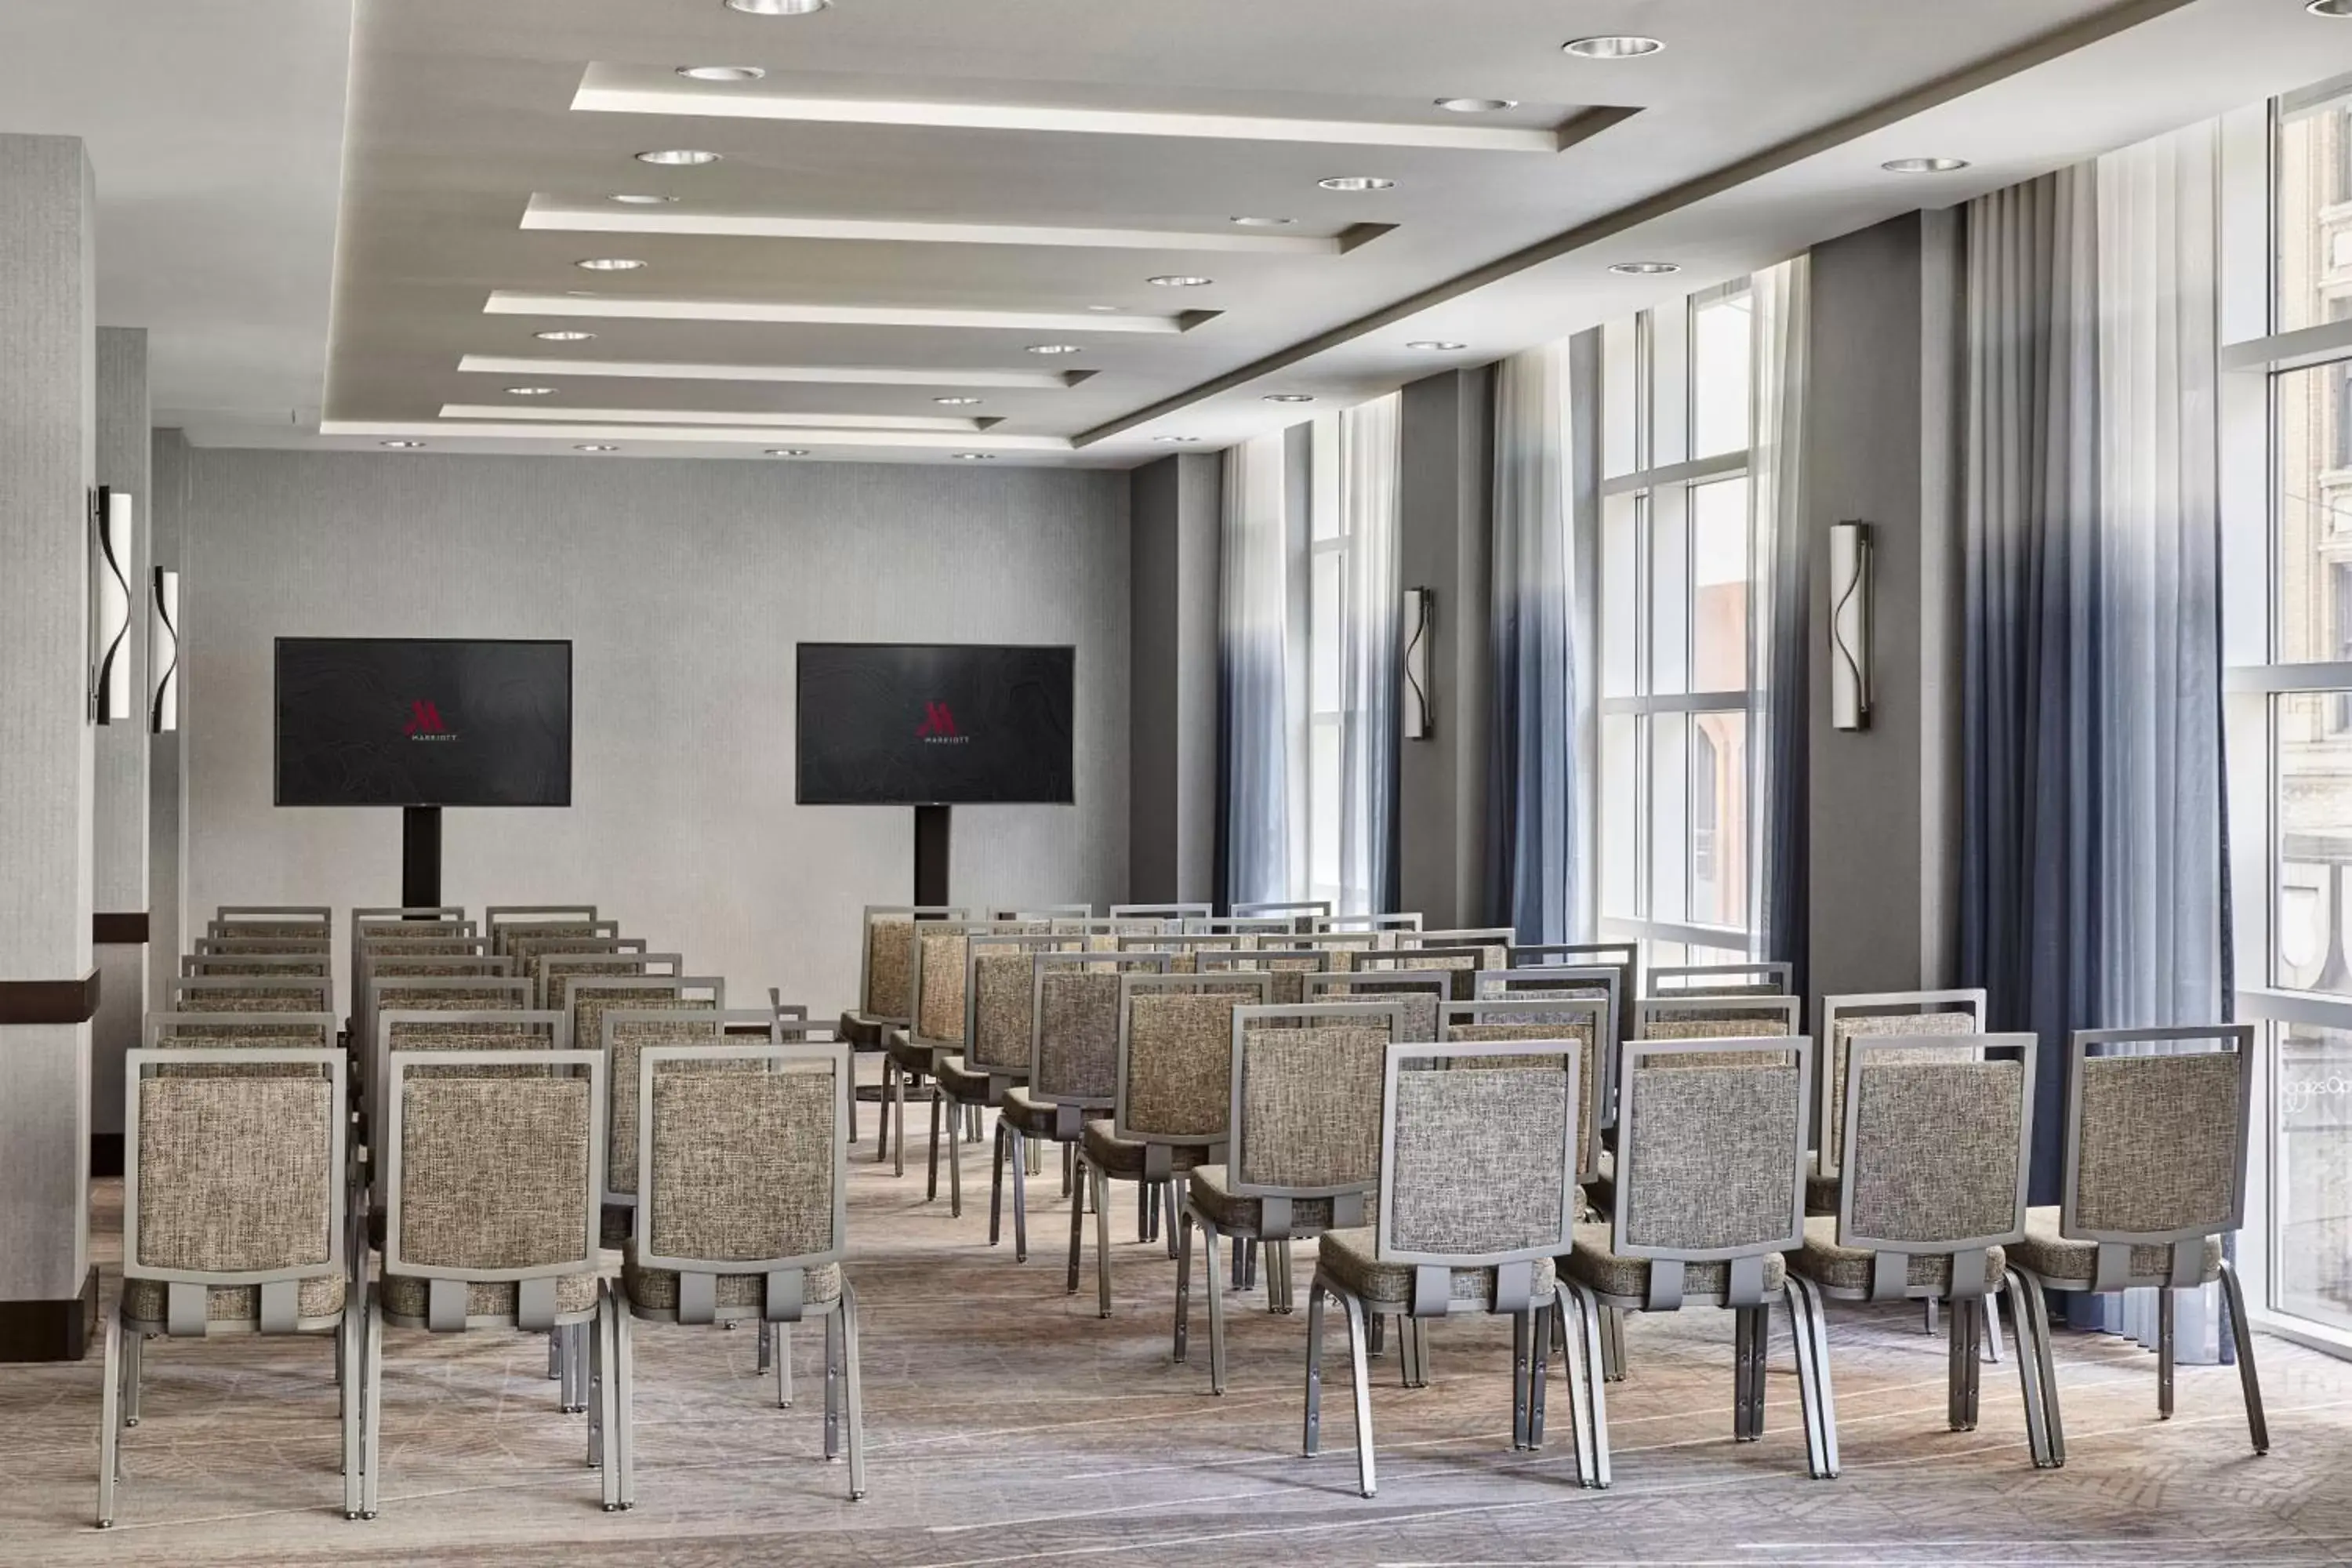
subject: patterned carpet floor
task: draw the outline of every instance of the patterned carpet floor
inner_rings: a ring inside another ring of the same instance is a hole
[[[114,1530],[92,1530],[100,1364],[0,1367],[0,1563],[600,1565],[1127,1563],[1681,1564],[2256,1564],[2352,1563],[2352,1365],[2269,1338],[2257,1341],[2273,1439],[2267,1458],[2250,1453],[2232,1368],[2182,1367],[2176,1419],[2157,1421],[2154,1356],[2112,1338],[2063,1332],[2058,1352],[2070,1450],[2063,1470],[2036,1473],[2027,1458],[2013,1362],[1984,1368],[1981,1426],[1962,1435],[1945,1426],[1945,1348],[1913,1311],[1833,1307],[1831,1341],[1844,1472],[1832,1482],[1806,1479],[1787,1324],[1776,1318],[1767,1436],[1754,1445],[1731,1441],[1732,1319],[1703,1310],[1629,1323],[1630,1379],[1609,1391],[1617,1484],[1604,1494],[1577,1489],[1565,1388],[1554,1375],[1549,1446],[1533,1455],[1509,1449],[1509,1327],[1483,1318],[1436,1326],[1430,1387],[1401,1389],[1392,1354],[1372,1363],[1380,1496],[1357,1497],[1343,1335],[1327,1384],[1324,1456],[1298,1456],[1305,1291],[1312,1249],[1298,1247],[1298,1314],[1271,1317],[1255,1292],[1233,1297],[1230,1392],[1210,1395],[1199,1284],[1192,1364],[1169,1357],[1174,1268],[1159,1246],[1136,1242],[1132,1196],[1114,1205],[1115,1317],[1095,1317],[1090,1242],[1086,1292],[1064,1292],[1067,1212],[1053,1177],[1037,1182],[1030,1262],[987,1246],[984,1150],[967,1149],[975,1180],[962,1220],[870,1162],[853,1166],[851,1274],[863,1298],[869,1499],[847,1502],[845,1468],[821,1460],[821,1334],[797,1336],[798,1407],[775,1409],[749,1331],[647,1329],[639,1335],[638,1507],[608,1517],[584,1459],[584,1418],[559,1412],[541,1340],[513,1334],[394,1335],[388,1343],[382,1517],[343,1521],[330,1344],[262,1339],[149,1346],[143,1424],[125,1435],[126,1479]],[[105,1183],[96,1194],[102,1258],[116,1256],[120,1191]]]

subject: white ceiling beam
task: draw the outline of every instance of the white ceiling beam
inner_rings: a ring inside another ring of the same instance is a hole
[[[1176,316],[879,306],[546,293],[499,289],[487,297],[485,314],[636,320],[702,321],[754,323],[1019,331],[1055,333],[1168,335],[1181,334],[1218,313],[1191,310]]]
[[[584,424],[661,424],[735,426],[777,429],[825,429],[861,428],[975,434],[988,426],[983,421],[970,417],[869,415],[849,413],[606,408],[526,407],[499,405],[444,404],[438,412],[443,418],[566,422]]]
[[[1335,235],[1267,233],[1239,228],[1208,231],[832,218],[767,213],[698,211],[690,208],[636,208],[570,203],[540,193],[532,196],[520,225],[525,230],[810,240],[1238,253],[1282,256],[1337,256],[1394,226],[1372,224],[1355,225]]]
[[[496,356],[468,353],[460,358],[459,372],[506,374],[559,374],[578,377],[664,380],[701,380],[728,382],[1065,391],[1096,374],[1090,371],[1061,372],[851,366],[812,366],[648,361],[573,360],[555,355]]]
[[[772,427],[614,424],[542,425],[502,419],[499,422],[323,420],[318,428],[320,436],[431,440],[435,437],[579,443],[654,442],[761,445],[774,443],[783,432]],[[1018,436],[860,428],[826,430],[801,437],[815,447],[898,447],[911,450],[1067,453],[1075,449],[1069,438],[1054,436]]]

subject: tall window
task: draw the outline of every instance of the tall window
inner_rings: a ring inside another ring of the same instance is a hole
[[[1601,910],[1603,935],[1643,940],[1656,963],[1728,961],[1746,956],[1748,937],[1747,717],[1750,542],[1748,472],[1751,397],[1751,309],[1744,280],[1604,328],[1601,395],[1604,428],[1601,617]]]
[[[1349,509],[1342,504],[1339,416],[1319,416],[1312,426],[1311,454],[1307,643],[1309,672],[1308,773],[1309,886],[1307,898],[1329,901],[1335,910],[1346,908],[1341,845],[1349,715],[1344,685],[1344,652],[1350,627]]]

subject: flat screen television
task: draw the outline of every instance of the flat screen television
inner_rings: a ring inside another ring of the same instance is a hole
[[[569,641],[281,637],[276,643],[276,804],[281,806],[568,806],[572,789],[572,646]]]
[[[1075,649],[1070,647],[803,643],[797,648],[797,800],[803,805],[1072,804],[1075,800],[1073,747]]]

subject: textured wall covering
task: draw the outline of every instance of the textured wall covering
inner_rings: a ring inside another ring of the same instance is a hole
[[[451,810],[445,820],[445,899],[467,905],[590,900],[753,1003],[771,984],[824,1010],[852,1003],[858,972],[858,907],[911,895],[912,812],[794,805],[793,645],[800,640],[1063,641],[1077,646],[1077,805],[958,808],[950,887],[959,902],[1110,901],[1124,890],[1128,853],[1129,565],[1125,475],[1017,468],[286,453],[199,448],[192,453],[183,611],[189,631],[189,907],[192,921],[220,902],[394,903],[399,891],[398,813],[272,807],[272,640],[280,634],[564,637],[574,641],[574,805],[568,810]]]
[[[143,329],[103,327],[97,331],[95,460],[98,483],[129,493],[131,502],[130,556],[125,565],[132,595],[127,655],[131,671],[129,712],[94,734],[93,905],[97,911],[136,914],[149,910],[149,787],[148,658],[152,489],[147,332]],[[122,1055],[137,1046],[147,997],[147,952],[142,946],[119,945],[100,949],[101,996],[92,1037],[92,1129],[100,1135],[122,1132]]]
[[[151,921],[147,953],[149,994],[163,995],[168,980],[177,973],[177,955],[187,950],[184,905],[185,873],[185,755],[181,731],[150,738],[149,908]],[[151,469],[150,543],[153,566],[178,570],[182,565],[181,543],[191,449],[178,429],[152,432]],[[184,664],[180,677],[183,721],[187,719],[189,689]]]
[[[1222,454],[1180,454],[1133,470],[1131,498],[1131,720],[1133,734],[1129,891],[1136,900],[1202,900],[1213,898],[1216,871],[1216,795],[1218,782],[1218,619]]]

